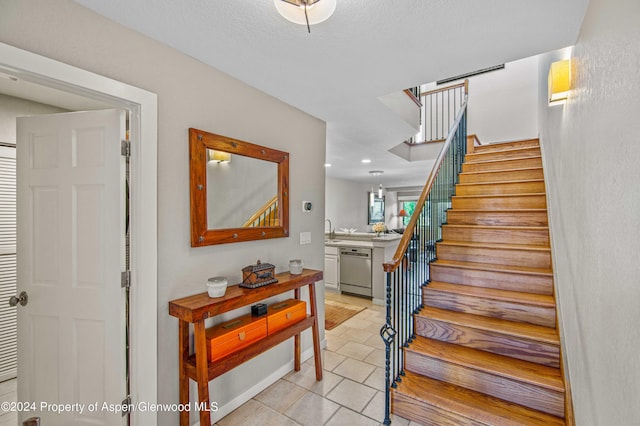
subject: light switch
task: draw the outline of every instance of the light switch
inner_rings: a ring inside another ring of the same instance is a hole
[[[311,232],[305,231],[307,232],[300,232],[300,245],[304,245],[311,244]]]

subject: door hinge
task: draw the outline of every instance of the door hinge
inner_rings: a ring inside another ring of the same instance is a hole
[[[130,157],[131,153],[131,145],[130,141],[126,140],[122,140],[121,143],[121,155],[126,157]]]
[[[127,271],[121,272],[121,287],[124,288],[130,288],[131,284],[131,272],[132,271],[128,270]]]
[[[131,410],[132,400],[130,396],[127,396],[126,398],[122,400],[121,404],[122,410],[122,417],[125,417]]]

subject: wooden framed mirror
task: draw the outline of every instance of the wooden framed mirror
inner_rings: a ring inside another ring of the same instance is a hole
[[[196,129],[189,128],[190,162],[190,191],[191,243],[192,247],[285,237],[289,237],[289,202],[288,193],[289,171],[289,153]]]

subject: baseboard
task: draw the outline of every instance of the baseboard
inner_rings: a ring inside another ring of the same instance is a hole
[[[372,302],[375,305],[384,306],[386,305],[386,301],[383,299],[378,299],[374,298],[373,297]]]
[[[294,361],[292,360],[276,370],[256,384],[224,405],[218,407],[217,411],[211,413],[211,420],[213,424],[239,407],[267,388],[293,370],[294,366]],[[313,346],[301,353],[301,362],[304,362],[314,356]],[[326,338],[320,342],[321,349],[326,348],[327,344]],[[199,421],[193,426],[200,426]]]

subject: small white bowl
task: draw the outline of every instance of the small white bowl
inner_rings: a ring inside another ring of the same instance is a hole
[[[224,297],[228,283],[226,277],[210,277],[207,282],[207,289],[209,297],[213,298]]]
[[[290,270],[290,274],[295,275],[301,274],[303,270],[303,264],[302,260],[298,259],[294,259],[289,261]]]

